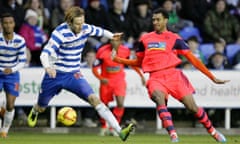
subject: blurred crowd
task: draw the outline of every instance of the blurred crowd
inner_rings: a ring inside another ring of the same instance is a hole
[[[169,12],[169,16],[168,29],[182,36],[188,43],[193,53],[198,57],[211,69],[240,69],[239,59],[240,51],[240,0],[155,0],[50,0],[0,0],[0,13],[8,12],[14,15],[16,22],[16,27],[15,32],[23,36],[27,41],[29,66],[41,66],[39,56],[43,46],[49,37],[53,29],[64,21],[64,12],[70,7],[76,5],[85,9],[86,23],[102,27],[113,32],[124,32],[124,45],[128,46],[132,52],[132,57],[134,57],[135,44],[141,35],[147,32],[152,31],[151,12],[158,7],[162,7]],[[107,42],[108,40],[104,38],[91,37],[88,40],[84,53],[84,57],[86,57],[89,50],[91,53],[101,45]],[[194,69],[188,62],[183,59],[183,64],[179,67],[189,69]],[[83,61],[89,58],[83,58]]]

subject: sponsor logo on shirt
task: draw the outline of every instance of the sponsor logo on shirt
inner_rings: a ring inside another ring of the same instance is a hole
[[[121,71],[120,70],[120,66],[108,66],[106,69],[106,71],[112,73]]]
[[[152,43],[148,43],[148,49],[153,50],[165,50],[166,48],[166,42],[150,42]]]

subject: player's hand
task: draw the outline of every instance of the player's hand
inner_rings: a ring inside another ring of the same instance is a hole
[[[215,78],[213,80],[214,83],[219,84],[224,84],[228,82],[230,82],[230,80],[222,80]]]
[[[123,34],[124,33],[114,33],[112,40],[118,40],[116,41],[121,40],[121,38]]]
[[[12,73],[12,69],[10,68],[5,68],[3,72],[4,74],[8,75]]]
[[[55,78],[56,76],[56,70],[52,68],[48,67],[49,68],[45,68],[45,70],[48,74],[50,78]]]
[[[108,84],[108,79],[104,78],[99,81],[103,84]]]

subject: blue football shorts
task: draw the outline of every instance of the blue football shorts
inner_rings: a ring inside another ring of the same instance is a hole
[[[38,105],[42,107],[47,107],[49,103],[49,101],[63,89],[64,89],[71,92],[75,94],[80,98],[86,101],[88,101],[88,96],[94,93],[93,89],[91,88],[89,84],[83,76],[79,73],[71,73],[61,72],[57,71],[56,78],[50,78],[48,74],[46,72],[43,79],[43,80],[41,84],[41,87],[38,99]]]
[[[5,92],[17,97],[19,96],[19,83],[20,79],[19,72],[17,72],[7,75],[3,74],[0,70],[0,91],[2,90],[6,91]]]

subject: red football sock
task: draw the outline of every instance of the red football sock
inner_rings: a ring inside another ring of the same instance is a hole
[[[209,119],[207,114],[204,110],[203,108],[199,108],[197,114],[196,112],[195,116],[199,121],[202,125],[203,124],[206,129],[207,129],[208,133],[212,133],[214,130],[214,128],[211,121]]]
[[[169,110],[167,108],[164,104],[164,106],[157,106],[157,111],[159,116],[163,123],[163,127],[167,129],[165,130],[167,130],[169,134],[176,133],[176,131],[173,124],[172,119],[171,113],[167,111]]]
[[[113,109],[113,113],[119,123],[121,122],[124,112],[125,109],[122,107],[114,107]]]
[[[100,118],[101,129],[102,128],[107,128],[107,124],[105,120],[102,118]]]

